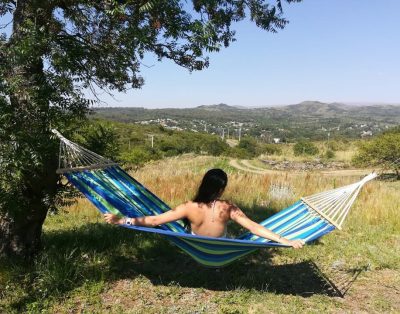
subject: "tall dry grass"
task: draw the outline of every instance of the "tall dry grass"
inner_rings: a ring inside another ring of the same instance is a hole
[[[228,161],[221,158],[189,155],[182,157],[169,159],[152,163],[131,174],[172,207],[193,197],[204,173],[209,169],[215,167],[221,167],[227,171],[229,178],[229,182],[223,197],[247,208],[263,206],[268,207],[276,211],[290,205],[301,197],[353,183],[362,177],[355,175],[343,175],[343,170],[336,175],[334,171],[328,175],[322,175],[317,172],[300,173],[286,172],[277,172],[273,174],[262,175],[237,171],[228,166]],[[362,190],[352,209],[349,216],[352,223],[381,224],[389,224],[398,227],[400,226],[400,220],[398,216],[400,208],[400,182],[387,182],[375,180],[367,184]],[[268,192],[272,184],[289,187],[294,193],[287,198],[274,200]]]

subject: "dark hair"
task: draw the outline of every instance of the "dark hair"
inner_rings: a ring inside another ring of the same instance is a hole
[[[197,194],[193,200],[195,202],[208,203],[214,200],[219,196],[220,192],[224,190],[226,186],[228,181],[227,174],[223,170],[219,169],[211,169],[205,174],[199,187]]]

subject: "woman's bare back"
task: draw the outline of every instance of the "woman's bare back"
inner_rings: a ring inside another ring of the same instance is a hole
[[[230,207],[229,203],[225,201],[216,200],[208,204],[193,202],[189,202],[185,203],[187,218],[190,222],[191,227],[191,231],[195,234],[204,236],[217,237],[225,236],[226,232],[226,225],[230,218]]]

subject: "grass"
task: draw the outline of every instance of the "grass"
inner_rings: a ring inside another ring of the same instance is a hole
[[[288,143],[284,143],[278,145],[282,152],[277,155],[265,155],[261,156],[261,159],[266,159],[280,161],[284,161],[288,160],[292,161],[301,162],[314,160],[318,158],[321,159],[325,159],[325,155],[328,149],[329,150],[327,141],[322,141],[318,142],[312,142],[318,147],[319,153],[314,156],[308,156],[304,155],[296,156],[294,155],[293,146],[296,144]],[[334,158],[330,161],[338,161],[343,163],[347,166],[350,166],[353,158],[357,152],[357,141],[351,141],[345,144],[342,143],[335,148],[334,153]]]
[[[396,312],[400,311],[398,296],[400,260],[400,221],[398,214],[400,203],[398,196],[400,182],[374,181],[364,187],[352,209],[342,231],[336,231],[301,250],[281,249],[258,251],[218,271],[200,266],[164,239],[156,235],[143,234],[104,224],[102,218],[88,201],[79,198],[73,206],[62,209],[59,214],[49,216],[44,224],[43,250],[32,266],[14,261],[0,261],[0,312],[11,313],[209,313],[235,313]],[[229,160],[214,157],[186,155],[166,160],[150,163],[132,175],[172,206],[191,198],[204,172],[211,167],[221,167],[228,172],[230,181],[224,197],[236,203],[252,218],[260,220],[297,200],[299,197],[353,182],[360,178],[356,176],[322,176],[317,173],[301,173],[275,172],[264,176],[237,170],[229,165]],[[294,192],[286,198],[273,198],[269,192],[271,184],[284,183]],[[231,224],[228,231],[234,236],[244,231]]]

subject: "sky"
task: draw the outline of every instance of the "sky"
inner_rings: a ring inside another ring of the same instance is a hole
[[[294,104],[309,100],[326,102],[365,103],[400,103],[400,21],[398,14],[400,7],[400,0],[303,0],[303,2],[284,5],[284,15],[290,22],[284,29],[275,34],[261,30],[248,20],[235,25],[237,42],[232,43],[230,47],[210,55],[210,67],[204,70],[191,73],[168,60],[158,61],[152,56],[147,56],[143,63],[150,67],[142,67],[142,74],[146,83],[141,89],[131,90],[125,93],[115,93],[113,98],[101,93],[102,106],[111,107],[179,108],[222,103],[234,106],[255,107]]]

